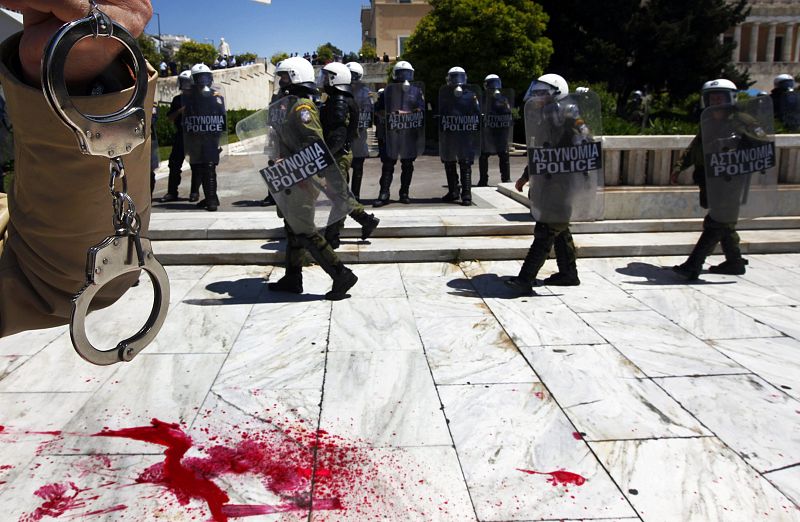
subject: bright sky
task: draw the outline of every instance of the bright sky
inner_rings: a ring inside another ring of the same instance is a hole
[[[184,34],[199,42],[213,43],[217,47],[221,36],[231,45],[232,53],[252,52],[267,58],[279,51],[304,53],[314,51],[318,45],[329,41],[345,52],[356,52],[361,48],[360,10],[363,0],[274,0],[268,5],[249,0],[152,0],[153,11],[160,14],[161,34]],[[154,14],[146,30],[150,34],[158,35],[158,17]]]

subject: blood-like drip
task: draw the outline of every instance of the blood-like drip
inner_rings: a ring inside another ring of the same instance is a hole
[[[560,484],[581,486],[585,483],[587,479],[580,475],[570,472],[562,470],[551,472],[541,472],[530,470],[521,469],[517,468],[518,471],[533,475],[547,475],[551,477],[547,481],[555,486]]]

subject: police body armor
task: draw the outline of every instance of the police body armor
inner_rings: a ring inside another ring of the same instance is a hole
[[[500,153],[507,153],[512,142],[514,122],[513,118],[514,98],[514,89],[488,89],[483,96],[482,108],[484,112],[482,130],[481,153],[493,155]]]
[[[274,199],[279,210],[295,234],[311,234],[333,222],[343,219],[352,211],[353,196],[341,181],[342,175],[322,136],[318,112],[310,99],[293,96],[284,96],[264,110],[255,113],[237,123],[236,132],[240,140],[240,147],[251,159]]]
[[[524,111],[526,132],[531,209],[534,220],[546,223],[567,223],[571,221],[590,221],[602,218],[604,212],[603,187],[604,181],[601,138],[602,132],[602,118],[599,99],[596,93],[590,91],[570,95],[560,100],[543,103],[537,98],[532,98],[526,103]]]
[[[446,85],[441,88],[439,94],[439,139],[440,157],[443,162],[452,162],[456,161],[472,163],[480,152],[481,128],[481,122],[480,87],[468,84],[456,87]]]
[[[182,93],[182,103],[184,110],[182,118],[182,125],[185,153],[189,158],[190,164],[219,164],[220,156],[227,142],[227,116],[225,104],[224,92],[221,87],[215,85],[210,87],[194,85],[189,91]]]
[[[424,84],[419,82],[392,83],[386,86],[383,94],[384,98],[385,118],[385,140],[386,156],[393,160],[414,159],[424,153],[425,145],[425,111]]]
[[[359,109],[358,130],[358,134],[351,144],[351,148],[354,158],[369,158],[368,129],[372,127],[374,118],[374,113],[373,104],[368,86],[360,82],[356,82],[352,84],[353,97]]]
[[[734,105],[717,105],[706,108],[701,115],[701,131],[703,142],[705,177],[709,214],[711,218],[720,223],[735,223],[739,220],[767,216],[774,212],[778,173],[775,150],[772,101],[768,95],[738,102]]]
[[[792,89],[780,94],[776,101],[776,108],[777,117],[781,122],[787,131],[794,132],[800,130],[800,92]]]

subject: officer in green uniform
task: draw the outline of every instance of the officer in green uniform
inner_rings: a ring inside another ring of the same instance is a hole
[[[363,205],[353,196],[348,187],[349,183],[348,176],[353,156],[350,147],[358,132],[359,110],[351,91],[351,74],[346,65],[336,62],[332,62],[324,67],[320,73],[318,85],[328,95],[320,110],[320,117],[326,144],[336,160],[341,174],[341,183],[335,183],[333,189],[348,196],[346,200],[332,198],[333,203],[346,203],[351,210],[349,215],[362,226],[362,240],[368,239],[381,221],[373,215],[366,212]],[[344,226],[344,218],[328,224],[324,237],[335,250],[340,244],[340,234]],[[333,215],[342,214],[334,209]]]
[[[348,297],[347,291],[357,282],[357,276],[341,262],[327,241],[318,231],[314,219],[315,207],[319,190],[312,180],[304,180],[275,196],[284,219],[287,240],[286,253],[286,274],[278,281],[269,285],[270,290],[302,294],[302,266],[306,250],[333,280],[332,290],[325,295],[327,300],[340,300]],[[317,92],[313,67],[305,58],[293,57],[282,61],[276,69],[280,87],[286,91],[292,101],[287,107],[286,118],[278,131],[278,160],[292,156],[313,143],[324,139],[318,111],[310,96]],[[337,173],[326,173],[321,184],[331,186],[342,176]]]
[[[704,220],[702,233],[688,259],[683,263],[671,269],[688,280],[697,280],[706,258],[720,242],[726,260],[719,265],[710,267],[709,272],[719,274],[744,275],[748,261],[742,258],[739,246],[740,238],[736,230],[737,218],[733,216],[722,222],[712,218],[710,211]],[[699,197],[702,208],[709,209],[708,191],[703,150],[703,134],[701,129],[690,144],[679,163],[671,173],[671,183],[676,184],[679,173],[694,165],[693,181],[700,187]],[[703,107],[720,106],[734,107],[737,88],[734,83],[725,79],[707,81],[702,88]],[[753,118],[740,112],[720,109],[715,118],[722,118],[722,122],[728,129],[735,129],[736,133],[743,136],[751,136],[754,140],[764,139],[764,132]],[[742,192],[732,185],[723,196],[726,207],[734,207],[734,214],[738,213],[738,205]]]

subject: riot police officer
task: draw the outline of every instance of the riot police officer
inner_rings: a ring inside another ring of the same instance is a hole
[[[575,197],[573,180],[565,174],[555,174],[551,176],[543,175],[538,178],[547,178],[547,193],[536,195],[542,203],[534,230],[534,240],[525,258],[518,275],[505,281],[508,286],[522,294],[530,294],[536,283],[536,276],[548,257],[551,247],[555,250],[558,272],[542,281],[544,285],[559,286],[576,286],[580,284],[577,272],[575,247],[569,227],[569,220],[572,213],[571,198]],[[589,131],[574,105],[565,101],[569,94],[568,82],[558,74],[546,74],[533,81],[525,97],[526,105],[526,127],[529,127],[529,106],[536,112],[537,120],[545,131],[541,145],[551,148],[567,147],[581,143],[589,136]],[[530,181],[528,166],[516,182],[515,186],[518,192]],[[525,128],[530,140],[533,133],[530,128]]]
[[[175,136],[168,162],[169,172],[167,193],[159,200],[163,202],[178,201],[178,188],[181,181],[182,167],[185,157],[182,118],[183,111],[182,102],[183,94],[190,92],[192,85],[192,76],[190,70],[185,70],[178,75],[177,82],[179,93],[172,100],[167,115],[168,119],[175,125]],[[197,192],[200,183],[193,175],[190,192],[190,201],[195,201],[199,199]]]
[[[303,293],[302,268],[306,250],[333,280],[332,289],[325,295],[328,300],[339,300],[347,297],[347,292],[358,280],[357,276],[343,264],[329,244],[316,228],[314,221],[315,203],[317,192],[311,180],[307,179],[275,196],[280,212],[284,217],[285,230],[287,239],[286,252],[286,273],[281,279],[268,285],[270,290],[294,293]],[[278,161],[299,153],[310,144],[324,140],[319,113],[311,97],[317,92],[313,66],[304,58],[292,57],[282,61],[275,70],[281,87],[288,95],[286,100],[290,100],[285,112],[286,116],[278,128]],[[333,187],[338,180],[330,180]]]
[[[741,275],[745,273],[748,262],[742,257],[739,245],[740,241],[736,228],[741,197],[740,191],[749,189],[734,182],[744,177],[738,175],[735,179],[728,176],[713,178],[714,186],[709,186],[708,174],[703,151],[710,137],[716,141],[730,140],[736,136],[749,136],[751,141],[767,140],[766,134],[757,120],[736,110],[736,84],[726,79],[717,79],[705,83],[702,88],[702,104],[705,109],[700,131],[694,138],[671,175],[671,182],[676,184],[678,173],[694,165],[693,179],[699,186],[700,205],[709,210],[704,220],[702,233],[690,255],[684,263],[672,267],[673,271],[689,280],[697,280],[706,258],[711,253],[719,242],[726,260],[720,264],[709,268],[709,272],[718,274]],[[705,136],[706,121],[719,130],[720,140],[715,136]]]
[[[353,94],[359,107],[360,112],[359,125],[358,131],[359,135],[358,141],[363,142],[364,147],[354,147],[353,150],[351,188],[352,192],[356,199],[360,200],[360,193],[363,176],[363,171],[365,160],[368,156],[367,131],[372,126],[373,104],[372,100],[369,96],[369,91],[366,85],[361,83],[364,73],[363,67],[358,62],[350,62],[345,65],[349,70],[351,74],[351,84],[354,90]],[[365,91],[366,96],[358,96],[356,91]],[[365,118],[360,116],[365,114]]]
[[[476,87],[467,85],[467,74],[462,67],[453,67],[448,72],[445,85],[439,91],[439,128],[440,157],[445,169],[448,192],[440,199],[444,202],[455,202],[459,200],[463,206],[471,206],[472,165],[476,156],[480,153],[480,123],[481,109],[479,96]],[[460,172],[461,191],[459,195],[459,170]]]
[[[489,74],[484,81],[484,100],[483,104],[484,116],[484,121],[482,129],[482,139],[481,154],[479,160],[479,180],[476,186],[481,187],[488,186],[488,157],[497,154],[502,182],[510,182],[510,168],[509,147],[513,131],[513,91],[503,90],[501,78],[495,74]]]
[[[399,203],[410,204],[409,192],[414,170],[414,161],[424,150],[425,139],[424,122],[425,109],[424,86],[419,82],[414,82],[414,69],[408,61],[399,61],[392,70],[392,81],[378,98],[375,108],[375,113],[381,121],[385,122],[384,145],[381,151],[382,172],[379,182],[379,196],[372,206],[380,207],[389,203],[390,189],[397,160],[401,162],[401,184],[399,194]]]
[[[787,130],[794,131],[800,129],[800,93],[796,91],[796,83],[793,77],[789,74],[784,74],[777,75],[774,79],[774,87],[770,93],[773,103],[774,117],[782,123]]]
[[[220,141],[227,133],[227,121],[224,98],[218,89],[213,86],[213,74],[206,64],[199,63],[192,67],[192,89],[185,95],[183,120],[186,151],[190,158],[190,164],[193,174],[200,178],[205,198],[196,205],[209,211],[216,211],[218,207],[216,166],[218,165],[221,151]]]
[[[320,110],[320,118],[326,144],[336,160],[342,175],[341,185],[332,187],[338,192],[348,193],[348,200],[332,199],[336,202],[343,201],[352,209],[348,215],[362,226],[362,239],[367,239],[377,227],[380,220],[373,215],[365,212],[364,207],[349,191],[347,177],[352,159],[351,145],[358,135],[359,109],[353,97],[351,89],[351,74],[346,66],[336,61],[323,66],[317,86],[323,89],[327,97]],[[340,234],[344,224],[344,218],[328,225],[325,234],[326,239],[334,250],[340,245]],[[341,213],[334,211],[334,216]]]

